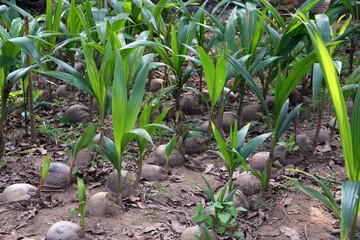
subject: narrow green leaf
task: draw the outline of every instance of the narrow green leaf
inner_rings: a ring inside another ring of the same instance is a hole
[[[42,167],[40,174],[40,180],[43,181],[44,181],[49,171],[50,167],[50,156],[48,155],[44,158],[43,162]]]
[[[165,147],[165,152],[168,159],[176,146],[177,141],[177,137],[175,134],[172,139],[167,143]]]
[[[360,165],[355,159],[353,152],[353,144],[351,135],[351,131],[349,123],[344,99],[343,95],[336,70],[332,59],[327,49],[315,27],[309,21],[306,16],[302,15],[301,14],[301,18],[305,21],[305,25],[309,33],[312,42],[326,82],[328,88],[333,102],[338,121],[339,130],[341,139],[343,152],[348,176],[350,180],[358,180],[359,174]]]
[[[356,227],[356,221],[353,221],[357,219],[357,212],[359,200],[360,186],[360,181],[345,181],[342,183],[341,216],[341,233],[340,231],[341,240],[345,240],[349,238],[348,237],[351,231],[355,231]]]
[[[77,140],[73,145],[72,148],[72,157],[75,158],[78,152],[83,149],[90,146],[95,144],[96,143],[91,140],[94,138],[96,131],[96,125],[94,124],[92,124],[88,126],[85,131]]]
[[[250,154],[258,148],[268,137],[272,135],[272,133],[265,133],[267,134],[262,134],[250,140],[245,144],[244,145],[241,149],[241,154],[245,159],[250,156]]]
[[[86,190],[85,185],[82,179],[81,178],[77,178],[78,192],[78,198],[80,203],[86,201]]]
[[[227,146],[225,141],[222,137],[220,133],[213,122],[211,122],[211,126],[217,143],[223,156],[225,161],[230,168],[232,165],[232,157]]]

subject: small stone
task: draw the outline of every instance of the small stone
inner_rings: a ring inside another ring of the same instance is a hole
[[[237,208],[241,207],[246,209],[247,210],[251,209],[250,208],[250,204],[247,198],[241,190],[237,189],[231,201],[233,202],[235,208]],[[215,195],[215,199],[218,199],[219,196],[222,189],[223,188],[220,188]],[[240,211],[239,213],[240,215],[245,213],[244,211]],[[225,195],[225,199],[228,194],[228,189]]]
[[[295,140],[297,145],[303,150],[307,151],[312,149],[313,147],[314,149],[314,142],[305,134],[300,134],[296,135],[296,140]]]
[[[87,169],[87,167],[91,162],[94,159],[95,153],[93,152],[89,149],[83,149],[79,151],[76,157],[76,158],[74,166],[78,169],[82,171]],[[71,159],[70,160],[71,162]]]
[[[242,172],[236,179],[233,184],[236,186],[240,186],[239,187],[238,189],[246,196],[250,196],[259,193],[261,189],[261,184],[260,180],[253,175],[249,174],[246,172]]]
[[[85,106],[81,105],[73,105],[66,110],[64,116],[68,119],[70,123],[75,123],[73,124],[84,122],[91,120],[90,119],[89,109]]]
[[[254,154],[251,159],[250,162],[250,167],[255,170],[256,170],[261,173],[265,170],[265,166],[266,164],[269,160],[269,152],[259,152],[255,154]]]
[[[229,93],[228,98],[227,96],[227,101],[230,103],[234,103],[236,101],[237,97],[235,93],[231,91],[230,93],[230,88],[226,87],[224,87],[222,95],[225,96]],[[202,93],[204,96],[207,102],[208,101],[209,103],[210,99],[208,90],[204,90]]]
[[[17,184],[13,184],[5,188],[5,189],[1,195],[0,200],[0,202],[9,203],[21,201],[27,201],[31,199],[36,193],[37,192],[37,188],[29,184],[21,183]]]
[[[224,95],[228,94],[227,101],[231,103],[234,103],[236,101],[237,97],[234,93],[235,92],[230,91],[230,88],[226,87],[224,87],[223,94]]]
[[[297,173],[299,172],[297,172],[290,170],[286,170],[289,169],[295,169],[295,168],[294,164],[289,164],[285,166],[285,170],[284,174],[287,176],[289,176],[293,177],[299,174]]]
[[[50,165],[49,171],[43,183],[44,187],[55,188],[61,188],[66,186],[67,184],[67,180],[70,168],[69,166],[63,163],[57,162],[51,162]]]
[[[123,199],[129,196],[130,194],[130,189],[131,187],[130,182],[131,182],[128,176],[128,172],[124,170],[121,170],[121,184],[120,188],[121,198]],[[106,186],[114,195],[116,192],[117,173],[117,172],[112,172],[114,173],[111,173],[106,182]]]
[[[67,221],[60,221],[51,226],[47,233],[46,239],[49,240],[76,240],[80,239],[78,234],[79,234],[81,227],[78,225],[74,223]]]
[[[57,97],[64,97],[67,93],[68,92],[67,89],[67,85],[61,85],[56,89],[55,94]]]
[[[241,113],[242,121],[246,123],[253,121],[258,121],[262,119],[261,115],[259,113],[261,110],[260,105],[256,104],[252,104],[244,106]]]
[[[86,211],[91,215],[94,216],[104,217],[107,216],[115,216],[116,214],[121,212],[119,205],[115,204],[115,200],[113,196],[112,196],[107,192],[99,192],[95,194],[88,200]]]
[[[351,117],[353,109],[353,101],[350,99],[346,101],[346,105],[348,116]]]
[[[193,154],[205,152],[207,149],[208,151],[208,145],[209,139],[207,138],[200,138],[195,137],[191,138],[187,138],[186,140],[185,147],[185,153],[188,154]]]
[[[273,111],[275,108],[275,97],[273,96],[267,96],[266,99],[266,103],[269,110],[269,111]]]
[[[185,95],[180,101],[180,109],[184,114],[189,115],[196,115],[202,113],[202,109],[201,108],[198,104],[198,99],[193,96],[189,95]]]
[[[169,159],[168,164],[171,167],[180,166],[184,164],[185,163],[185,159],[184,158],[181,154],[179,150],[175,148],[171,154]],[[161,166],[165,166],[166,164],[166,153],[165,151],[166,145],[160,145],[155,151],[155,156],[157,163]]]
[[[85,66],[86,65],[82,62],[76,62],[74,66],[75,70],[79,72],[80,73],[84,72]]]
[[[290,104],[291,106],[295,106],[301,103],[302,102],[302,98],[300,93],[297,89],[293,89],[290,94],[289,97]]]
[[[237,115],[235,113],[231,112],[224,112],[223,117],[223,121],[222,123],[224,132],[230,132],[230,128],[234,126],[234,125],[237,120]]]
[[[274,153],[273,153],[275,158],[280,159],[286,159],[287,153],[287,146],[285,145],[277,145],[274,149]]]
[[[60,72],[64,72],[64,68],[60,66],[57,66],[55,70],[55,71]]]
[[[92,111],[95,112],[99,112],[100,108],[98,103],[96,99],[93,99],[92,104]]]
[[[207,133],[208,131],[209,125],[209,121],[207,121],[203,122],[200,126],[200,131],[204,133]]]
[[[222,121],[223,127],[223,131],[225,132],[229,132],[230,130],[230,126],[233,127],[238,118],[237,117],[235,113],[231,112],[224,112],[223,117],[223,123]],[[200,131],[204,133],[207,133],[209,127],[209,123],[210,122],[206,121],[200,125]]]
[[[202,237],[202,232],[199,226],[193,226],[188,228],[181,234],[180,239],[181,240],[195,240],[198,238],[194,237],[197,235],[198,237]]]
[[[153,121],[154,123],[154,119],[155,120],[159,117],[161,113],[159,109],[157,109],[151,114],[150,119],[151,124]]]
[[[209,205],[207,206],[202,210],[201,214],[204,215],[215,216],[215,210],[213,205]]]
[[[330,140],[330,131],[328,129],[324,129],[320,128],[320,129],[317,140],[318,143],[325,142],[329,142]],[[314,142],[315,142],[316,129],[313,130],[307,133],[307,135],[310,139],[311,140]]]
[[[112,140],[114,139],[113,131],[111,130],[107,130],[104,135]],[[97,143],[99,146],[100,142],[100,133],[99,133],[95,135],[93,139],[93,141]]]
[[[332,129],[334,126],[337,131],[338,129],[338,125],[337,118],[333,117],[328,121],[328,126]],[[336,121],[336,125],[335,122],[335,120]],[[335,127],[334,125],[335,124]]]
[[[167,175],[164,168],[156,165],[146,164],[145,163],[142,167],[142,170],[141,177],[147,181],[162,181],[166,180],[167,176]]]
[[[165,119],[175,119],[176,114],[175,105],[172,103],[168,104],[167,104],[163,106],[161,110],[163,111],[169,108],[170,108],[170,109],[165,117]],[[180,118],[182,118],[182,114],[180,111]]]
[[[280,157],[279,162],[282,166],[286,166],[290,164],[293,165],[297,165],[301,163],[303,159],[299,154],[299,156],[295,155],[290,155],[285,158],[281,159]]]
[[[150,83],[149,90],[149,91],[154,93],[163,88],[164,81],[163,79],[155,78],[156,79],[152,79]]]

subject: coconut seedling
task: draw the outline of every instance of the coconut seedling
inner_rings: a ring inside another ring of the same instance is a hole
[[[127,76],[129,73],[128,65],[124,63],[119,51],[116,47],[113,51],[115,54],[114,78],[112,92],[112,116],[114,136],[114,141],[113,141],[105,137],[105,143],[106,149],[100,147],[100,149],[108,160],[113,164],[117,172],[116,187],[116,194],[115,192],[116,203],[120,205],[124,209],[122,202],[120,201],[121,197],[120,186],[121,188],[121,173],[123,157],[125,150],[134,137],[137,136],[145,138],[148,142],[152,143],[152,140],[148,132],[142,128],[135,128],[139,113],[141,109],[146,81],[146,77],[149,69],[149,63],[152,58],[144,56],[142,59],[142,63],[137,72],[132,80],[133,84],[132,89],[128,88]],[[117,38],[117,34],[113,33],[110,38]]]
[[[185,46],[191,45],[195,35],[196,31],[197,24],[195,22],[191,22],[189,18],[185,16],[182,16],[176,25],[170,24],[170,31],[165,38],[155,38],[154,41],[145,41],[147,40],[136,41],[127,45],[122,48],[122,50],[141,46],[145,46],[150,47],[157,53],[164,63],[168,66],[175,76],[176,84],[172,88],[171,94],[175,99],[175,108],[176,114],[175,119],[177,124],[179,123],[180,113],[180,96],[181,90],[183,86],[187,81],[195,72],[191,67],[184,69],[184,63],[187,57],[188,48]]]
[[[1,101],[0,124],[0,159],[2,159],[4,155],[6,139],[4,130],[5,122],[7,115],[7,105],[10,93],[13,86],[17,83],[19,79],[25,78],[29,72],[41,64],[40,56],[37,51],[34,45],[30,39],[26,37],[18,37],[19,34],[21,34],[20,29],[16,31],[11,32],[11,36],[4,28],[0,27],[1,31],[0,36],[3,42],[0,49],[1,56],[0,57],[0,93]],[[21,62],[20,58],[23,51],[25,53],[37,62],[27,67],[21,67]],[[13,21],[14,24],[20,24],[16,21]]]
[[[248,124],[238,131],[237,123],[235,122],[234,128],[231,128],[230,135],[230,141],[228,146],[225,140],[221,135],[215,125],[211,122],[212,129],[214,133],[215,138],[220,150],[219,154],[223,157],[225,162],[227,166],[229,182],[229,190],[232,191],[233,189],[233,185],[232,181],[235,170],[242,165],[246,170],[251,170],[246,161],[246,158],[268,138],[272,134],[270,133],[262,134],[250,140],[244,144],[245,138],[249,128],[251,124]],[[259,178],[261,182],[265,182],[261,176],[261,174],[256,171],[252,171],[255,176]]]
[[[82,179],[81,178],[77,178],[78,197],[78,207],[73,209],[70,211],[71,215],[73,215],[75,211],[79,213],[81,219],[80,220],[80,225],[81,229],[80,231],[80,235],[83,236],[85,232],[85,223],[86,205],[87,205],[86,198],[86,188],[84,183]]]
[[[71,182],[71,180],[73,173],[73,168],[75,163],[76,157],[79,151],[86,148],[89,148],[95,145],[95,143],[93,140],[94,137],[96,132],[96,126],[95,124],[91,124],[91,125],[87,127],[83,135],[79,137],[76,141],[71,147],[71,159],[69,172],[67,180],[67,182],[68,186]]]
[[[199,47],[198,46],[198,50],[205,75],[206,79],[206,83],[208,91],[211,104],[210,103],[209,122],[214,122],[217,127],[221,129],[222,121],[222,113],[224,104],[220,107],[218,119],[215,119],[214,112],[215,106],[219,98],[222,94],[226,78],[226,63],[223,57],[219,57],[216,61],[216,65],[214,66],[213,62],[209,56],[206,53],[203,48]],[[210,127],[207,131],[210,132]]]
[[[38,195],[40,195],[42,187],[43,187],[43,183],[47,176],[50,168],[50,156],[48,155],[44,158],[42,166],[40,173],[40,182],[38,188]]]
[[[166,172],[168,172],[169,160],[171,155],[175,148],[177,144],[177,135],[175,134],[172,138],[165,146],[166,162],[165,166]]]
[[[100,122],[100,144],[102,145],[105,130],[104,125],[105,118],[110,109],[111,104],[110,89],[112,83],[111,79],[113,74],[109,69],[113,68],[114,64],[114,53],[112,49],[113,42],[109,39],[103,44],[98,44],[95,52],[91,43],[86,42],[84,38],[81,38],[83,51],[85,57],[87,72],[86,78],[81,75],[76,69],[59,59],[48,57],[53,61],[69,73],[53,71],[44,71],[40,72],[62,80],[77,87],[96,99],[99,106]],[[98,54],[102,54],[100,69],[97,68]]]
[[[152,123],[150,122],[151,114],[152,114],[154,109],[153,102],[149,104],[145,104],[141,113],[138,126],[139,127],[146,129],[150,137],[152,137],[158,127],[163,128],[164,128],[171,131],[171,129],[164,125],[160,124],[170,109],[170,108],[167,109],[160,114]],[[137,188],[140,181],[142,171],[142,167],[143,161],[146,155],[150,152],[153,147],[154,146],[147,147],[148,145],[148,140],[145,138],[136,135],[135,139],[137,143],[139,150],[139,157],[137,161],[136,159],[137,171],[137,177],[134,186],[135,190]]]
[[[355,232],[358,208],[358,197],[360,182],[360,148],[358,147],[360,144],[360,93],[358,87],[354,94],[354,105],[351,120],[349,121],[344,97],[336,69],[326,44],[324,43],[318,30],[310,20],[304,15],[299,15],[308,32],[315,51],[316,57],[319,62],[325,81],[333,103],[338,121],[339,130],[342,146],[342,150],[346,167],[347,174],[350,181],[346,181],[343,186],[347,192],[343,192],[342,211],[344,214],[341,217],[341,231],[340,235],[341,239],[355,239]]]

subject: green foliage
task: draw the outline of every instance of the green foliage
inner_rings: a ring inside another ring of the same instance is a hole
[[[252,170],[248,165],[246,159],[250,154],[260,146],[272,133],[263,134],[256,137],[250,140],[244,144],[245,138],[249,128],[251,124],[248,124],[238,131],[236,122],[230,133],[230,146],[227,145],[225,139],[221,135],[215,125],[211,123],[215,138],[220,150],[221,154],[225,161],[227,165],[229,177],[229,189],[232,190],[232,176],[235,171],[239,166],[243,166],[245,169],[250,171],[263,182],[264,182],[262,175],[256,171]]]
[[[168,168],[169,160],[172,153],[176,146],[177,142],[177,137],[178,136],[174,135],[171,140],[167,143],[165,147],[166,159],[166,164],[165,166],[167,170]]]
[[[71,150],[72,150],[71,155],[71,160],[68,177],[67,181],[67,185],[71,183],[71,178],[73,174],[73,168],[76,158],[77,155],[79,151],[86,148],[90,148],[95,145],[95,143],[92,139],[94,138],[96,131],[96,125],[94,124],[90,124],[86,129],[83,135],[77,139],[77,141],[72,145]]]
[[[207,188],[204,188],[197,184],[196,184],[206,195],[211,201],[206,205],[213,206],[214,210],[214,213],[208,212],[204,212],[205,206],[202,204],[200,204],[194,209],[197,213],[193,217],[196,222],[202,224],[202,228],[201,229],[204,235],[205,239],[209,239],[210,234],[209,229],[217,235],[229,234],[230,236],[243,238],[244,236],[241,230],[238,225],[237,221],[238,215],[238,211],[248,211],[241,207],[235,208],[232,199],[237,189],[235,189],[228,193],[228,188],[229,182],[222,188],[219,195],[216,200],[214,192],[209,182],[202,176]]]
[[[49,171],[50,165],[50,156],[48,155],[44,158],[42,166],[40,173],[40,182],[43,182],[45,179]]]
[[[73,209],[72,209],[70,213],[73,215],[75,211],[79,213],[81,218],[80,222],[81,230],[81,235],[85,234],[84,233],[85,223],[86,205],[87,205],[86,198],[86,188],[84,183],[82,179],[78,178],[77,177],[78,195],[78,202],[79,200],[78,207]]]
[[[288,142],[286,142],[282,141],[278,142],[278,145],[282,146],[286,146],[287,147],[287,151],[291,153],[293,153],[295,151],[299,150],[299,146],[297,144],[296,146],[295,138],[294,136],[290,136],[288,140]]]
[[[208,90],[211,103],[211,111],[213,110],[215,105],[223,90],[226,78],[226,66],[224,58],[220,57],[217,61],[215,67],[213,64],[211,59],[201,47],[197,47],[198,50],[204,71],[206,79],[206,83]]]
[[[38,191],[37,189],[39,196],[40,194],[41,188],[43,187],[43,183],[47,176],[50,168],[50,156],[48,155],[44,158],[42,166],[40,173],[40,182],[38,187]]]
[[[346,165],[348,176],[350,180],[359,180],[360,176],[360,166],[359,162],[360,156],[354,154],[359,151],[357,146],[354,145],[355,142],[359,142],[360,136],[354,132],[359,132],[358,123],[360,111],[356,112],[359,114],[353,116],[355,119],[354,124],[350,127],[345,103],[337,72],[330,54],[325,45],[317,29],[305,15],[301,15],[301,19],[303,20],[308,32],[323,74],[334,105],[335,110],[338,121],[339,130],[342,144],[342,148]],[[354,105],[354,109],[360,108],[360,104]]]

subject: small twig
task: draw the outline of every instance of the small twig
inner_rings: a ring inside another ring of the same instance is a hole
[[[307,225],[305,225],[304,228],[304,235],[306,240],[310,239],[308,238],[307,229]]]
[[[260,227],[259,226],[246,220],[239,218],[237,220],[250,226],[256,228]]]
[[[285,206],[282,207],[282,212],[284,213],[284,217],[281,221],[275,228],[277,228],[282,225],[287,218],[287,213],[285,211]]]

